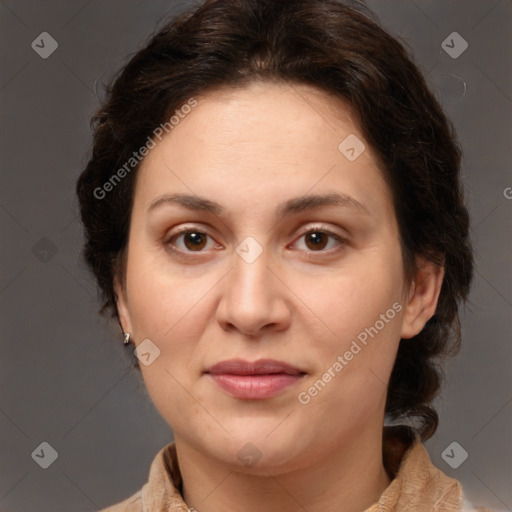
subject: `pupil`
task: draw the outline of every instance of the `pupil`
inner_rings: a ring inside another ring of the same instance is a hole
[[[310,233],[308,237],[308,239],[311,244],[314,248],[323,248],[325,245],[325,238],[323,233]]]
[[[312,233],[314,234],[311,234],[312,239],[316,245],[317,244],[318,244],[321,239],[321,235],[320,237],[317,233]]]
[[[200,244],[200,237],[202,236],[196,233],[193,233],[189,234],[189,235],[191,242],[197,245]]]
[[[202,233],[188,233],[186,237],[185,238],[185,244],[189,249],[192,248],[201,248],[205,245],[205,241]]]

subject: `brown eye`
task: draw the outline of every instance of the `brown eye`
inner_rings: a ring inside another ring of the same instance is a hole
[[[213,239],[205,233],[201,231],[188,228],[176,233],[165,242],[172,249],[182,253],[201,252],[207,252],[202,250],[204,249],[212,248],[216,245]]]
[[[183,234],[184,238],[184,243],[185,247],[189,250],[194,251],[200,250],[204,248],[207,242],[207,238],[206,234],[198,232],[188,232]]]
[[[307,252],[330,253],[339,249],[343,249],[347,244],[347,240],[332,232],[323,228],[313,228],[308,231],[303,233],[295,243],[296,246],[300,249]]]
[[[305,237],[306,241],[306,245],[309,249],[314,250],[321,250],[325,248],[328,242],[329,236],[325,233],[318,231],[314,231],[306,234]]]

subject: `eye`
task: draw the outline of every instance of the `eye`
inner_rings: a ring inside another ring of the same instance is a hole
[[[200,230],[189,227],[175,233],[168,238],[165,243],[174,251],[185,253],[201,253],[204,249],[219,248],[222,247],[214,241],[208,234]],[[321,227],[313,227],[301,235],[298,240],[304,240],[303,244],[299,244],[299,249],[309,252],[328,252],[334,248],[334,250],[342,248],[347,242],[344,238],[328,230]],[[298,245],[298,241],[293,244]]]
[[[219,247],[213,241],[206,233],[196,229],[187,228],[189,229],[184,229],[174,234],[166,241],[166,245],[170,245],[173,249],[177,246],[177,250],[184,252],[201,252],[208,244],[209,239],[212,241],[213,245]],[[182,239],[182,244],[177,244],[176,241]]]
[[[330,231],[319,227],[314,227],[301,235],[301,236],[298,240],[304,240],[303,246],[305,246],[307,251],[316,252],[328,252],[330,249],[338,247],[339,248],[347,243],[345,239]]]

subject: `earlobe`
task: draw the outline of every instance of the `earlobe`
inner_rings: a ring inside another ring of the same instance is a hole
[[[119,322],[123,333],[132,333],[132,328],[126,296],[125,290],[117,277],[114,280],[114,290],[116,298],[116,305],[119,318]]]
[[[402,327],[401,338],[408,339],[413,337],[419,334],[429,319],[435,314],[444,276],[444,266],[443,266],[421,257],[416,258],[417,270],[414,280],[411,284],[408,294],[408,300],[402,318]]]

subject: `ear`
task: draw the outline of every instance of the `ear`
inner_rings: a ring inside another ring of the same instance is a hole
[[[401,338],[409,339],[420,333],[427,322],[435,313],[444,276],[444,266],[435,263],[422,257],[416,257],[417,272],[409,290],[407,302],[402,318],[402,325]]]
[[[116,297],[116,302],[119,319],[119,322],[124,333],[132,333],[132,326],[129,311],[126,294],[126,289],[120,281],[118,277],[114,277],[114,289]]]

